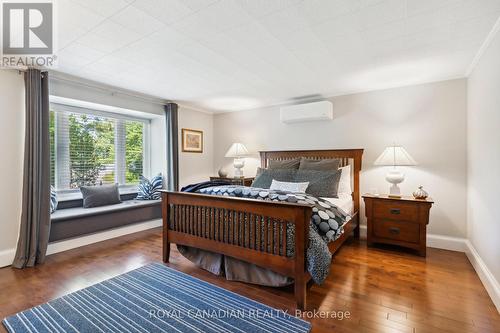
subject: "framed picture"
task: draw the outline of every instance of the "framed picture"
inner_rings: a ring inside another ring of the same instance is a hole
[[[182,151],[184,152],[203,153],[203,132],[198,130],[188,129],[182,128]]]

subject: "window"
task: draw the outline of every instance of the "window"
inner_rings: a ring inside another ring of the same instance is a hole
[[[59,191],[69,191],[76,190],[81,186],[86,186],[117,183],[122,186],[132,186],[139,183],[139,177],[144,174],[148,175],[148,156],[147,152],[149,124],[149,120],[125,116],[108,112],[52,103],[50,113],[50,123],[49,127],[51,155],[51,183]]]

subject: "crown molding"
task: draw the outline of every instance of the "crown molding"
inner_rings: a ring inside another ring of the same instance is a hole
[[[479,61],[486,51],[500,29],[500,16],[495,23],[491,30],[485,39],[483,43],[474,57],[471,63],[468,67],[465,73],[465,77],[469,77],[479,62]]]

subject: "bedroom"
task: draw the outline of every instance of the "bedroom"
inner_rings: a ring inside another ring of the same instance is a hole
[[[500,178],[494,170],[499,170],[500,2],[495,0],[247,1],[60,0],[53,3],[52,43],[32,23],[28,29],[53,49],[48,55],[29,49],[25,56],[3,47],[0,100],[4,187],[1,197],[0,252],[0,331],[18,332],[41,331],[61,322],[45,312],[52,305],[70,322],[77,319],[72,302],[84,302],[85,311],[96,311],[101,318],[76,329],[80,331],[172,331],[216,330],[215,321],[227,324],[229,319],[209,315],[204,324],[194,314],[176,313],[189,298],[195,310],[214,303],[230,310],[248,310],[247,298],[257,302],[250,305],[273,312],[269,319],[235,315],[236,328],[248,331],[266,326],[269,330],[356,332],[500,332],[500,224],[495,215]],[[166,287],[169,296],[184,283],[209,282],[204,288],[246,305],[234,306],[204,294],[177,295],[175,305],[143,305],[144,318],[131,322],[132,303],[112,313],[92,302],[105,300],[89,293],[133,279],[146,283],[149,275],[176,280],[137,293],[140,298]],[[56,55],[54,67],[14,68],[5,55],[21,59],[33,54],[44,61]],[[25,10],[8,1],[1,2],[4,13]],[[196,183],[185,193],[161,193],[154,188],[175,191]],[[281,315],[284,327],[275,327],[269,320]],[[49,216],[52,184],[55,211]],[[65,326],[48,331],[71,331]],[[42,18],[46,9],[36,7]]]

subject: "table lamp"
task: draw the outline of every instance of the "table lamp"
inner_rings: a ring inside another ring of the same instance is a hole
[[[414,166],[418,164],[416,162],[403,147],[395,145],[386,148],[379,157],[375,160],[374,165],[383,166],[394,166],[387,174],[385,179],[392,184],[390,190],[389,197],[401,198],[401,192],[398,184],[404,181],[405,175],[396,168],[398,166]]]
[[[233,143],[227,152],[226,151],[225,157],[231,158],[235,158],[234,159],[233,165],[235,169],[234,173],[234,177],[237,178],[243,177],[243,172],[242,168],[244,167],[245,163],[244,157],[248,155],[248,151],[246,147],[241,143]]]

